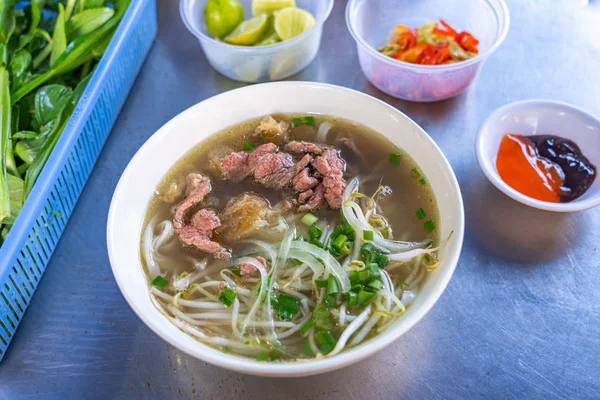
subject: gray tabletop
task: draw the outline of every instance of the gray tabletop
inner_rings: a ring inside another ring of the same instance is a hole
[[[325,28],[321,52],[310,66],[292,79],[320,81],[358,89],[392,104],[419,123],[439,144],[456,172],[465,200],[467,228],[463,253],[451,283],[432,311],[414,328],[387,349],[362,363],[325,375],[300,379],[271,379],[251,377],[222,370],[195,359],[166,344],[139,320],[121,295],[110,270],[105,242],[105,226],[111,195],[126,164],[143,142],[169,119],[200,100],[243,85],[224,78],[211,69],[197,43],[180,22],[177,0],[159,0],[159,35],[135,85],[0,368],[0,399],[142,399],[301,398],[305,399],[570,398],[600,398],[600,208],[567,216],[534,210],[509,199],[489,184],[478,168],[473,149],[474,137],[486,117],[497,107],[513,101],[530,98],[551,98],[570,102],[600,116],[600,7],[595,0],[509,0],[512,23],[507,39],[486,64],[477,82],[462,96],[435,104],[408,103],[388,97],[368,83],[359,68],[355,48],[344,22],[345,1],[338,1]]]

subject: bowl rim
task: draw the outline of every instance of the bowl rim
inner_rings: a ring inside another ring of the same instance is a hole
[[[322,28],[332,11],[334,4],[334,0],[324,0],[328,2],[327,8],[323,14],[312,27],[293,38],[281,42],[266,46],[248,46],[236,45],[217,40],[201,31],[194,28],[191,23],[186,8],[188,4],[200,0],[179,0],[179,8],[180,16],[187,29],[195,36],[202,41],[208,42],[216,46],[219,46],[243,53],[249,53],[256,54],[269,53],[292,45],[301,41],[315,31]]]
[[[334,85],[310,82],[285,81],[287,82],[272,82],[248,86],[222,93],[193,105],[170,120],[157,130],[139,149],[123,172],[112,198],[107,221],[107,248],[112,271],[120,290],[132,309],[145,324],[165,341],[193,357],[223,368],[252,375],[276,377],[299,377],[313,375],[339,369],[367,358],[390,344],[415,326],[432,308],[445,290],[456,268],[462,249],[465,226],[465,216],[462,195],[454,171],[442,151],[428,134],[418,125],[402,112],[380,100],[358,91]],[[174,131],[170,127],[186,119],[201,104],[222,97],[245,91],[260,90],[266,86],[279,87],[286,92],[299,87],[329,90],[360,96],[366,103],[370,102],[386,108],[396,116],[405,120],[416,127],[416,134],[423,140],[432,146],[444,168],[449,181],[449,186],[457,201],[453,209],[457,212],[456,225],[452,239],[448,244],[449,251],[445,259],[447,264],[445,270],[438,276],[435,284],[421,306],[419,312],[412,316],[410,320],[400,327],[391,327],[366,343],[345,351],[332,357],[291,363],[267,363],[229,354],[224,354],[202,343],[191,349],[158,328],[166,322],[152,317],[136,304],[125,280],[125,269],[117,265],[117,244],[113,236],[119,229],[119,222],[114,218],[118,208],[123,207],[126,202],[122,194],[125,190],[127,179],[135,174],[134,161],[163,137]]]
[[[474,57],[470,59],[452,64],[440,65],[425,65],[409,63],[404,61],[397,60],[382,54],[366,42],[356,31],[354,25],[351,21],[350,13],[353,6],[358,2],[363,0],[349,0],[346,7],[345,16],[347,27],[355,41],[367,50],[372,56],[389,65],[396,67],[408,68],[420,71],[450,71],[460,69],[476,63],[485,61],[502,43],[507,35],[510,25],[510,16],[507,5],[504,0],[483,0],[488,4],[497,6],[498,10],[493,6],[494,12],[499,10],[505,19],[505,23],[501,28],[500,33],[489,48],[479,53]]]
[[[576,200],[566,203],[555,203],[547,202],[535,199],[521,193],[504,182],[498,173],[495,167],[495,163],[486,163],[487,157],[483,142],[485,137],[489,134],[490,130],[488,129],[499,116],[508,112],[528,106],[549,107],[561,108],[571,113],[576,113],[593,120],[600,130],[600,119],[582,108],[563,101],[543,99],[530,99],[513,102],[505,105],[497,109],[491,114],[487,118],[480,128],[475,141],[475,150],[478,163],[483,173],[495,187],[508,196],[521,203],[531,207],[543,210],[555,212],[573,212],[586,210],[600,205],[600,194],[585,200],[574,199]]]

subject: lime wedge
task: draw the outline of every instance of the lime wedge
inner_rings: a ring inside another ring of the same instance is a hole
[[[273,17],[270,16],[269,19],[268,26],[259,40],[255,45],[258,46],[265,46],[274,44],[281,41],[275,31],[273,24]]]
[[[232,32],[244,19],[244,13],[242,5],[239,0],[210,0],[206,3],[205,10],[205,20],[208,31],[213,36],[217,38],[221,38]]]
[[[254,16],[264,13],[269,14],[287,7],[296,7],[296,3],[295,0],[253,0],[251,8],[253,17]]]
[[[277,34],[282,41],[288,40],[299,35],[313,26],[316,22],[316,21],[312,14],[305,10],[298,8],[293,8],[285,8],[275,13],[274,27]]]
[[[232,44],[241,45],[252,45],[258,42],[264,32],[268,26],[268,17],[265,13],[252,18],[243,22],[232,32],[224,38],[225,41]]]

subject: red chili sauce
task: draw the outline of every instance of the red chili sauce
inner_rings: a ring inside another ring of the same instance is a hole
[[[499,149],[496,164],[497,169],[504,182],[521,193],[535,199],[550,202],[569,202],[581,196],[592,185],[597,173],[596,167],[582,153],[580,149],[574,142],[560,137],[548,135],[525,136],[513,134],[506,134],[503,138]]]

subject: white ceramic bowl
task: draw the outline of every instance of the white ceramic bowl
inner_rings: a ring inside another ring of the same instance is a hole
[[[493,185],[510,197],[522,203],[538,209],[559,212],[570,212],[588,209],[600,204],[600,179],[595,179],[590,188],[580,197],[568,203],[553,203],[537,200],[522,194],[506,184],[500,177],[496,168],[497,155],[502,137],[507,133],[526,135],[556,135],[573,141],[582,149],[583,153],[596,167],[600,167],[600,120],[580,108],[562,102],[546,100],[527,100],[509,104],[498,109],[487,119],[481,128],[476,140],[476,153],[479,164],[484,173]]]
[[[162,338],[186,353],[210,363],[236,371],[255,375],[285,377],[299,377],[331,371],[356,362],[384,348],[414,326],[431,308],[441,295],[453,274],[462,247],[464,228],[463,202],[458,184],[451,167],[441,151],[430,137],[415,123],[396,109],[376,99],[356,91],[326,84],[302,82],[281,82],[250,86],[227,92],[206,100],[188,109],[167,123],[146,142],[134,157],[124,172],[115,191],[108,218],[107,235],[109,257],[116,280],[126,300],[142,320]],[[452,238],[442,252],[440,266],[428,276],[420,294],[404,315],[395,325],[372,340],[330,358],[294,363],[265,363],[224,353],[200,343],[178,329],[156,310],[150,300],[148,284],[140,260],[140,237],[147,204],[157,185],[173,164],[187,152],[209,136],[235,124],[271,113],[310,113],[332,115],[359,122],[387,136],[412,156],[427,177],[433,189],[439,207],[441,236],[446,239],[453,230]]]

